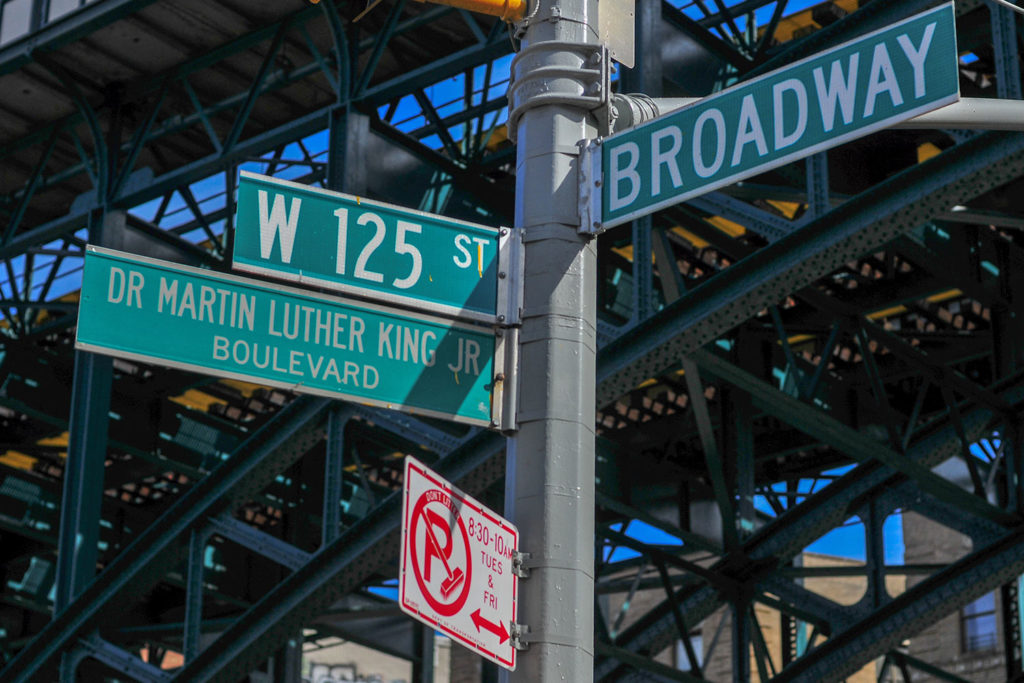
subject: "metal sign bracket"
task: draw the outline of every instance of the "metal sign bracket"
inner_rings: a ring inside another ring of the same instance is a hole
[[[512,567],[512,573],[518,577],[524,579],[530,577],[530,570],[525,564],[532,554],[514,550],[511,557]]]
[[[524,288],[524,244],[521,230],[501,228],[498,236],[497,313],[497,323],[501,326],[516,326],[521,324],[523,292]]]
[[[579,185],[578,206],[580,218],[578,232],[585,235],[596,236],[605,230],[601,220],[602,173],[601,162],[601,138],[587,144],[581,143],[581,150],[578,163]]]
[[[514,433],[518,428],[517,415],[519,376],[519,329],[515,327],[495,327],[495,356],[494,381],[492,397],[492,426],[505,434]]]
[[[529,642],[525,639],[530,630],[528,625],[510,622],[510,643],[515,650],[522,651],[529,649]]]

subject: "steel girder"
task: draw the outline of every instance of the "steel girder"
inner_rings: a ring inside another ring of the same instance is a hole
[[[870,198],[860,198],[855,206],[846,210],[857,215],[851,218],[850,214],[843,211],[831,213],[830,220],[840,219],[848,223],[844,226],[850,230],[844,240],[833,236],[826,237],[810,250],[821,249],[823,244],[835,248],[837,242],[839,248],[835,263],[841,263],[854,256],[870,251],[877,245],[884,243],[888,234],[894,234],[917,225],[916,221],[935,215],[934,211],[944,202],[948,202],[945,206],[961,201],[960,197],[968,197],[982,192],[998,183],[999,179],[982,179],[978,188],[969,188],[961,193],[938,197],[939,191],[922,180],[923,172],[917,175],[917,179],[895,188],[885,187],[890,193],[887,206],[897,208],[904,204],[911,203],[915,198],[914,193],[920,192],[925,195],[926,212],[903,216],[887,225],[877,234],[870,228],[863,232],[864,242],[855,242],[849,235],[860,229],[853,224],[858,224],[862,227],[870,223],[872,215],[867,207]],[[712,287],[711,293],[730,291],[727,281],[730,277],[741,278],[746,272],[747,286],[737,286],[735,297],[731,299],[723,294],[723,299],[716,299],[715,304],[725,300],[742,302],[732,312],[735,316],[735,322],[740,322],[765,305],[776,302],[783,294],[801,289],[794,283],[801,282],[807,284],[814,281],[818,275],[822,275],[830,271],[827,265],[815,262],[808,273],[796,272],[798,268],[776,275],[769,274],[766,281],[771,280],[776,292],[774,299],[771,292],[763,291],[750,284],[771,270],[764,265],[769,257],[765,257],[759,271],[748,263],[745,271],[742,263],[732,268],[741,268],[739,273],[722,273],[713,277],[709,285],[713,285],[715,281],[725,279],[719,283],[720,290]],[[620,349],[623,356],[629,358],[627,365],[632,370],[641,365],[641,370],[636,372],[635,379],[645,379],[649,376],[654,376],[677,362],[681,353],[698,349],[701,345],[698,339],[690,340],[690,336],[693,332],[691,326],[706,320],[686,323],[677,328],[672,328],[669,322],[672,313],[666,311],[665,315],[657,316],[650,324],[657,327],[658,333],[651,333],[641,342],[652,344],[646,348],[632,349],[626,341],[614,348]],[[261,603],[254,610],[270,619],[286,614],[285,621],[293,626],[302,621],[298,618],[315,609],[317,604],[331,597],[319,591],[325,590],[322,583],[323,577],[310,574],[289,584],[282,584],[280,589],[274,594],[286,601],[280,605],[281,611],[275,611],[274,605]],[[784,519],[774,524],[773,528],[778,537],[772,536],[777,544],[776,549],[785,546],[786,550],[766,551],[764,557],[781,557],[792,548],[794,552],[798,552],[807,539],[815,537],[806,532],[801,536],[800,525],[800,514],[809,514],[814,520],[819,533],[842,520],[838,517],[830,517],[824,513],[825,504],[821,502],[813,502],[809,500],[801,504]],[[195,665],[210,667],[204,671],[211,671],[223,665],[228,667],[228,671],[245,673],[246,662],[252,663],[258,655],[253,653],[254,643],[270,643],[274,638],[262,626],[249,628],[239,624],[228,631],[230,638],[224,642],[231,648],[223,661],[211,653],[206,661]],[[357,585],[363,567],[359,557],[352,555],[341,556],[340,552],[333,561],[332,571],[340,572],[347,576],[349,571],[353,572],[350,578],[351,585]],[[373,543],[372,548],[390,548],[384,528],[390,524],[385,518],[390,519],[383,508],[378,511],[383,517],[367,521],[367,526],[362,528],[372,528],[372,535],[365,538],[370,543],[376,538],[380,543]],[[937,157],[943,161],[932,163],[928,171],[944,174],[948,177],[938,183],[936,188],[963,171],[954,167],[960,159]],[[666,359],[657,359],[646,365],[641,356],[650,351],[652,346],[657,346],[657,340],[662,340],[676,345],[667,350]],[[725,317],[713,319],[711,327],[706,338],[711,339],[724,333],[734,326]],[[946,447],[939,452],[954,455],[959,448],[954,427],[950,426],[945,431]],[[651,638],[647,636],[638,636],[636,642],[642,645],[631,643],[628,647],[637,647],[636,652],[644,651],[660,642],[669,642]],[[1013,178],[1019,171],[1017,158],[1018,152],[1011,154],[1010,165],[1004,165],[1000,171],[1007,170],[1006,179]],[[981,414],[976,411],[965,416],[964,421],[968,434],[975,435],[982,433],[971,415]],[[309,131],[324,125],[325,112],[318,112],[308,117]],[[631,389],[635,384],[625,381],[606,392],[606,397],[616,398],[626,389]],[[863,472],[877,472],[890,476],[881,466],[864,465],[856,470],[864,478]],[[843,487],[856,487],[845,479],[830,484],[827,491],[834,493]],[[775,255],[796,249],[797,240],[789,240],[786,248],[771,252]],[[811,232],[820,235],[826,232],[822,222],[811,223]],[[965,147],[958,150],[957,155],[972,157],[972,153]],[[975,173],[967,168],[968,179],[954,182],[970,183]],[[290,131],[284,131],[274,142],[285,141]],[[175,188],[179,183],[168,182],[162,186],[165,190]],[[998,147],[998,143],[991,138],[985,144],[990,148]],[[691,613],[688,609],[687,618],[700,613],[699,609]],[[260,152],[259,145],[255,144],[248,149]],[[195,172],[195,177],[200,177],[202,173],[192,168],[189,172]],[[979,556],[979,562],[989,562],[988,558]],[[875,495],[878,489],[869,488],[870,495]],[[913,490],[913,484],[904,484],[907,490]],[[866,622],[861,621],[865,628],[874,627]],[[795,258],[785,263],[791,264],[799,260]],[[1001,556],[998,551],[994,551],[992,557]],[[836,230],[840,232],[845,228],[841,224]],[[188,178],[188,173],[181,171],[185,174],[177,177]],[[905,609],[912,610],[918,608],[911,605]],[[995,159],[999,155],[993,153],[990,158]],[[636,655],[642,659],[646,659],[646,655]],[[616,366],[614,359],[609,365]],[[754,537],[762,540],[761,534]],[[743,555],[734,555],[742,560]],[[701,296],[705,295],[706,291],[701,291]],[[679,309],[672,308],[673,313]],[[472,56],[466,59],[472,61]],[[858,244],[861,248],[858,252]]]
[[[747,566],[761,566],[760,572],[746,578],[754,587],[767,580],[787,562],[828,530],[839,525],[866,501],[886,496],[895,498],[886,505],[893,508],[910,504],[919,493],[916,482],[894,473],[877,462],[868,462],[849,472],[797,506],[767,524],[735,550],[726,552],[710,570],[725,573]],[[666,601],[653,609],[615,640],[615,646],[635,654],[659,652],[678,636],[671,612],[671,601]],[[956,455],[961,447],[956,429],[950,424],[933,426],[908,452],[908,460],[929,468]],[[719,588],[692,581],[677,592],[673,599],[678,600],[691,623],[697,623],[707,617],[723,603],[723,596]],[[964,416],[964,429],[969,439],[975,440],[983,435],[994,414],[985,407],[977,407]],[[595,680],[620,680],[621,665],[609,658],[595,666]],[[1007,534],[1006,528],[988,523],[989,536],[979,539],[991,542]],[[819,412],[809,407],[790,406],[790,411],[802,413],[810,420],[821,417]],[[1004,397],[1016,404],[1024,399],[1024,389],[1016,389]],[[857,659],[855,670],[874,657],[884,653],[884,649]],[[959,588],[976,597],[992,589],[980,588],[976,591],[965,584]],[[777,400],[784,396],[778,392],[773,396]],[[1015,534],[1015,524],[1008,529]],[[904,637],[914,631],[904,631]]]
[[[287,577],[271,592],[239,617],[232,626],[223,632],[215,645],[207,648],[175,674],[174,680],[225,680],[244,675],[264,659],[268,649],[347,593],[355,589],[397,555],[401,516],[401,496],[397,492],[386,499],[365,518],[317,553],[309,564]],[[438,472],[464,490],[477,495],[502,477],[504,470],[504,438],[491,432],[482,432],[458,449],[445,456],[434,465]]]
[[[780,682],[800,680],[839,680],[853,673],[865,664],[878,657],[927,625],[1006,583],[1017,579],[1024,570],[1024,532],[1015,528],[992,544],[983,547],[918,584],[896,599],[827,641],[772,679]]]
[[[330,402],[324,399],[302,398],[290,405],[265,427],[239,446],[235,455],[179,499],[170,509],[133,541],[82,594],[52,621],[3,671],[10,680],[31,680],[49,666],[55,666],[58,655],[75,646],[76,641],[101,625],[104,618],[122,608],[125,595],[144,588],[164,574],[168,566],[181,559],[187,546],[177,542],[183,534],[203,518],[243,501],[263,489],[289,461],[293,461],[306,452],[312,442],[323,437],[318,417]]]
[[[7,315],[21,335],[26,333],[21,318],[45,309],[53,274],[79,256],[75,234],[98,205],[128,208],[179,190],[186,201],[192,195],[187,185],[227,169],[268,149],[327,128],[332,107],[357,106],[370,109],[416,90],[424,80],[448,78],[508,53],[510,46],[500,31],[482,32],[464,48],[445,55],[412,72],[396,73],[394,69],[375,69],[385,46],[391,40],[451,16],[455,10],[432,7],[409,19],[388,26],[379,40],[365,39],[349,45],[332,3],[318,8],[312,6],[240,36],[213,51],[128,86],[120,98],[126,101],[138,100],[148,112],[129,139],[108,153],[94,103],[82,92],[75,99],[80,112],[47,125],[5,147],[0,156],[8,157],[36,144],[42,152],[24,188],[6,198],[9,215],[0,255],[6,261],[11,293]],[[333,105],[318,105],[283,124],[243,136],[242,132],[254,120],[254,106],[300,84],[313,83],[321,79],[333,90]],[[191,81],[222,69],[219,61],[245,54],[269,43],[269,50],[248,87],[237,93],[198,96]],[[37,205],[50,189],[65,186],[71,178],[88,175],[98,194],[95,198],[79,197],[70,214],[27,229],[23,225],[28,207]],[[214,151],[154,176],[150,168],[134,168],[143,154],[152,165],[154,156],[200,129]],[[36,52],[73,89],[76,79],[67,69],[44,55],[58,54],[63,45],[82,38],[81,30],[52,38],[36,36],[45,43]],[[466,167],[493,163],[491,158],[475,149],[466,149],[474,158],[436,158],[458,185],[477,174]],[[409,147],[429,157],[433,153],[417,141],[459,122],[448,114],[410,137],[389,131]],[[310,37],[325,15],[334,39],[337,67],[333,69]],[[275,57],[286,33],[292,41],[302,42],[311,55],[307,63],[296,65]],[[56,140],[67,146],[73,140],[81,160],[76,163],[50,161]],[[373,49],[373,58],[357,74],[348,57]],[[48,261],[49,254],[33,258],[52,241],[64,241],[60,258]],[[75,130],[88,121],[92,144],[84,144]],[[181,114],[168,95],[180,100],[187,94],[191,110]],[[491,100],[475,114],[478,127],[484,125],[483,116],[495,106]],[[17,282],[10,261],[21,258],[17,269],[24,274],[24,286]],[[138,22],[135,17],[114,11],[108,19]],[[237,109],[229,130],[220,131],[224,118]],[[204,223],[213,249],[222,248]],[[357,76],[362,87],[352,89],[350,81]],[[117,167],[111,170],[104,161],[108,155]],[[25,66],[16,58],[11,68]],[[45,278],[48,282],[40,291],[38,283]],[[42,275],[33,281],[37,268]],[[95,29],[98,23],[85,23]]]
[[[1011,181],[1024,173],[1024,134],[985,133],[959,145],[930,160],[906,170],[836,208],[793,233],[752,254],[702,286],[691,291],[653,317],[631,329],[628,336],[610,344],[600,353],[598,369],[598,405],[603,405],[652,376],[678,364],[683,355],[703,346],[764,308],[805,287],[852,259],[878,248],[902,234],[925,223],[956,204],[960,204]]]
[[[34,673],[53,665],[58,654],[74,649],[84,636],[98,628],[128,600],[162,577],[170,565],[183,558],[189,546],[183,539],[194,529],[209,528],[210,532],[219,533],[222,525],[241,524],[233,520],[222,523],[215,517],[258,494],[282,470],[306,453],[311,445],[324,437],[324,414],[330,400],[306,397],[297,399],[259,431],[238,446],[233,456],[203,479],[133,541],[69,608],[57,616],[44,630],[3,672],[14,680],[31,680]],[[340,408],[344,419],[354,416],[371,421],[380,428],[405,435],[438,452],[460,452],[457,447],[466,442],[411,417],[371,408],[345,406]],[[455,475],[463,476],[459,459],[454,457],[449,466]],[[317,564],[323,559],[318,554],[307,563]],[[346,536],[335,547],[351,542],[351,536]],[[270,543],[282,543],[271,536]]]

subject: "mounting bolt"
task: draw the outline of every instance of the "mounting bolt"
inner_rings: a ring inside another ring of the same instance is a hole
[[[499,373],[495,376],[495,380],[499,382],[503,382],[505,379],[505,374],[503,373]]]
[[[602,181],[599,179],[598,179],[594,181],[594,183],[595,187],[599,187],[602,185]]]
[[[507,275],[504,271],[500,271],[497,276],[501,279],[505,279],[507,276]]]
[[[499,322],[504,322],[506,318],[506,316],[504,315],[498,315],[497,318]]]
[[[510,645],[515,649],[521,651],[528,649],[529,643],[525,640],[525,636],[529,633],[529,628],[526,624],[510,623],[509,633],[510,635]]]
[[[511,559],[512,565],[511,570],[514,575],[520,578],[528,578],[530,575],[530,571],[528,567],[524,566],[524,562],[532,555],[529,553],[525,553],[518,551],[513,551]]]
[[[596,230],[600,230],[603,224],[599,221],[594,221],[593,224],[593,228]]]
[[[508,230],[507,228],[504,228],[500,229],[500,235],[503,236],[507,235],[508,234]]]

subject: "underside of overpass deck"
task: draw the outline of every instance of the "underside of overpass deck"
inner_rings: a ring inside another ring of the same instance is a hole
[[[497,511],[504,502],[505,438],[492,431],[120,359],[106,360],[73,349],[84,248],[89,243],[228,273],[238,170],[244,169],[495,226],[512,225],[516,155],[506,129],[509,65],[519,39],[505,22],[451,7],[415,2],[136,0],[0,0],[0,591],[0,679],[14,681],[78,679],[238,680],[275,658],[278,680],[288,680],[289,651],[333,635],[410,660],[416,681],[432,679],[427,630],[401,614],[391,598],[398,564],[403,456],[413,454]],[[724,614],[733,681],[839,681],[875,661],[891,678],[937,668],[907,655],[903,645],[929,625],[996,590],[1006,680],[1022,676],[1018,578],[1024,571],[1024,464],[1018,415],[1024,395],[1024,135],[1008,131],[886,129],[606,231],[598,239],[599,302],[595,665],[594,681],[698,680],[713,635],[694,638],[705,618]],[[791,0],[637,0],[637,66],[614,74],[617,91],[699,98],[934,6],[931,0],[834,0],[811,6]],[[1021,100],[1019,16],[992,1],[955,0],[962,96]],[[895,518],[912,511],[971,539],[967,549],[950,562],[914,566],[888,557]],[[861,529],[854,568],[803,570],[798,558],[817,540],[850,526]],[[844,605],[804,585],[810,575],[857,576],[865,585],[860,601]],[[68,542],[61,525],[96,548],[75,565],[56,559]],[[770,607],[781,641],[768,647],[757,607]]]

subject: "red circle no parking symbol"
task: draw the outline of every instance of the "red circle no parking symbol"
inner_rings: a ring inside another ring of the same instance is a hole
[[[448,494],[438,489],[432,489],[423,493],[417,501],[412,513],[408,541],[414,576],[424,598],[433,610],[442,616],[449,617],[459,612],[465,604],[469,594],[472,570],[469,537],[458,509]]]

